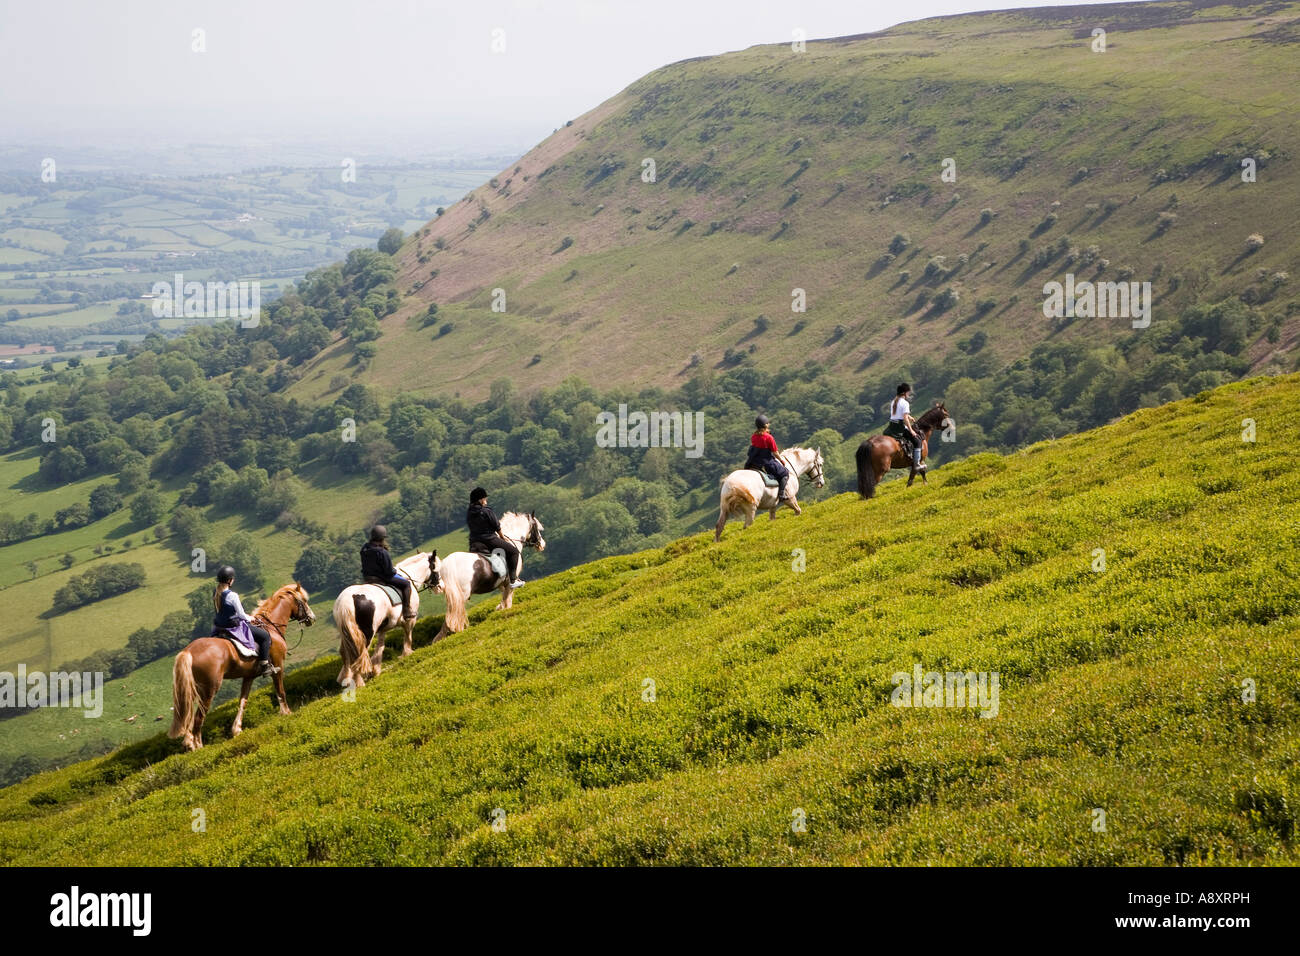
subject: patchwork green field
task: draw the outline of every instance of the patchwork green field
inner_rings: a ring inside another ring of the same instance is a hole
[[[312,268],[341,259],[352,248],[371,244],[389,225],[414,230],[490,176],[493,170],[455,164],[426,163],[384,167],[360,165],[354,183],[340,183],[340,170],[282,168],[239,171],[238,175],[166,177],[66,170],[57,183],[41,183],[27,170],[0,170],[0,267],[0,341],[19,344],[34,341],[57,347],[56,356],[92,354],[123,330],[139,333],[153,327],[175,332],[177,323],[138,313],[141,297],[157,281],[170,281],[177,270],[192,280],[237,277],[262,281],[264,298],[280,288],[279,280],[299,278]]]
[[[422,864],[1294,864],[1300,740],[1300,525],[1297,521],[1300,376],[1250,379],[1004,457],[983,453],[938,470],[926,486],[888,482],[870,503],[845,494],[745,531],[731,524],[719,546],[707,534],[554,574],[525,589],[511,612],[476,610],[469,630],[428,647],[439,618],[423,618],[417,654],[392,665],[351,699],[338,693],[336,660],[327,657],[289,675],[290,717],[273,716],[266,689],[254,693],[242,736],[225,740],[230,704],[208,717],[206,749],[186,755],[160,734],[104,757],[31,778],[0,792],[0,862],[43,865]],[[997,676],[994,707],[892,707],[899,677],[917,669]],[[123,713],[123,700],[109,695],[105,713]]]

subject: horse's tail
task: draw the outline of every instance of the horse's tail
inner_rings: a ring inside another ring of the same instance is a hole
[[[195,749],[196,742],[193,731],[193,726],[196,714],[200,706],[198,690],[193,675],[193,659],[189,648],[178,653],[175,659],[173,670],[173,721],[167,735],[172,738],[183,737],[183,741],[188,749]]]
[[[457,633],[466,629],[468,625],[467,612],[469,585],[454,568],[452,573],[439,576],[444,585],[443,592],[445,603],[444,627],[448,632]]]
[[[864,499],[873,498],[876,485],[876,481],[874,465],[871,459],[872,453],[872,444],[870,440],[861,443],[856,453],[857,481],[857,489],[860,496]]]
[[[336,601],[334,613],[340,636],[339,650],[343,668],[339,679],[340,683],[345,683],[346,675],[356,670],[363,679],[373,676],[374,671],[368,652],[369,641],[358,625],[353,608],[346,601]]]

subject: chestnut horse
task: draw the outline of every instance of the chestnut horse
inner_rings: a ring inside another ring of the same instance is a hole
[[[891,468],[911,468],[907,484],[910,488],[918,472],[911,458],[905,455],[902,444],[891,436],[876,435],[862,442],[856,453],[858,492],[863,499],[874,497],[875,487]],[[928,440],[933,430],[938,427],[947,427],[951,420],[942,401],[937,403],[914,421],[923,438],[921,459],[923,463],[928,453]],[[923,468],[920,473],[924,483],[928,483]]]
[[[181,737],[186,750],[192,751],[202,747],[202,727],[212,701],[225,678],[240,677],[243,681],[237,713],[232,728],[232,735],[240,734],[247,699],[258,670],[257,659],[242,657],[229,638],[209,636],[196,639],[177,655],[173,670],[173,721],[167,735],[172,738]],[[270,661],[281,669],[273,678],[281,715],[289,715],[283,681],[283,668],[287,647],[284,637],[285,627],[291,619],[310,626],[316,619],[308,604],[308,594],[297,582],[283,587],[257,606],[251,616],[253,622],[267,629],[271,635]]]

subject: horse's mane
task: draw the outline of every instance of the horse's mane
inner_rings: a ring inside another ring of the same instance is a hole
[[[540,519],[537,519],[535,515],[526,512],[510,511],[506,511],[501,516],[502,523],[507,519],[513,517],[521,520],[527,524],[536,519],[540,525]]]
[[[935,405],[928,410],[915,420],[919,427],[933,429],[938,427],[948,416],[946,409],[939,405]]]
[[[261,616],[266,609],[270,605],[278,599],[282,592],[299,587],[297,581],[283,586],[274,592],[268,597],[259,603],[249,615],[251,617],[256,617]]]

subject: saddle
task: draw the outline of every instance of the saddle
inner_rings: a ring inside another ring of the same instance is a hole
[[[509,570],[504,555],[495,553],[490,545],[479,541],[471,541],[468,550],[488,561],[496,577],[494,586],[499,585],[508,578]]]
[[[488,561],[491,566],[496,577],[496,583],[499,584],[508,577],[508,569],[504,556],[490,552],[476,552],[482,557]]]
[[[888,428],[881,434],[887,437],[893,438],[902,448],[906,458],[911,459],[914,453],[914,439],[901,428],[896,432]]]
[[[779,481],[763,469],[755,467],[750,469],[759,473],[762,477],[765,487],[771,488],[775,488],[779,487]]]
[[[398,590],[390,585],[373,580],[366,580],[364,584],[377,587],[384,591],[393,607],[399,607],[403,606],[403,602],[401,594]]]
[[[214,628],[211,636],[225,639],[230,641],[240,656],[246,658],[255,658],[257,654],[257,648],[247,622],[240,620],[233,629]]]

